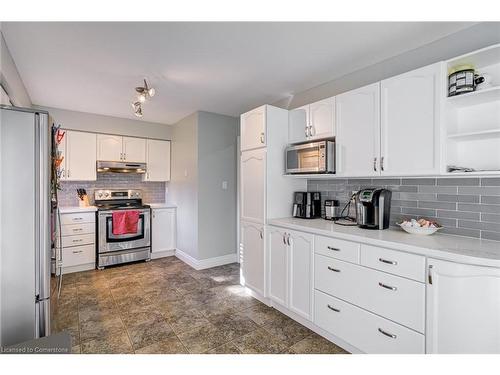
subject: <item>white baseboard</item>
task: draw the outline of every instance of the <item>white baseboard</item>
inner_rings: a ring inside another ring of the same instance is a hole
[[[151,252],[151,259],[156,259],[165,257],[174,256],[175,254],[175,249],[172,249],[168,250],[163,250],[159,251]]]
[[[182,251],[183,250],[175,249],[175,256],[195,269],[200,270],[214,267],[223,265],[237,262],[237,253],[222,256],[205,259],[199,260]]]

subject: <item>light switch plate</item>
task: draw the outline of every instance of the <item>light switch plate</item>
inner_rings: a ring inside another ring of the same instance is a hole
[[[222,184],[222,188],[223,190],[227,190],[228,186],[228,182],[227,181],[223,181]]]

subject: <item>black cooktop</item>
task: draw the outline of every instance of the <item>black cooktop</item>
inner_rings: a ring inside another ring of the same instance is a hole
[[[120,210],[143,209],[147,209],[151,207],[148,205],[142,204],[142,200],[129,199],[125,200],[115,200],[111,201],[107,200],[100,201],[96,200],[95,204],[99,211],[108,210]]]

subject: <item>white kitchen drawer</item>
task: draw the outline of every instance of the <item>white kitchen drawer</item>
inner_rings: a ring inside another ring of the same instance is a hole
[[[84,234],[88,234],[95,233],[95,224],[93,223],[82,223],[78,224],[72,224],[62,225],[61,228],[63,237],[64,236],[68,236]]]
[[[82,245],[93,244],[95,243],[95,234],[91,233],[92,234],[87,234],[70,236],[66,236],[62,237],[62,242],[63,248]]]
[[[425,352],[425,337],[421,334],[343,301],[316,290],[315,293],[315,310],[314,323],[330,333],[344,340],[350,344],[367,353],[396,354],[421,354]]]
[[[68,224],[85,223],[95,223],[95,212],[82,212],[84,213],[79,213],[61,214],[61,224],[64,225]]]
[[[95,244],[91,244],[89,245],[77,246],[73,247],[63,248],[63,267],[68,267],[86,264],[95,262],[96,255]]]
[[[349,302],[422,333],[425,327],[425,285],[418,282],[342,261],[315,254],[315,288],[331,295]]]
[[[359,263],[360,244],[353,242],[336,239],[327,237],[319,236],[315,236],[315,253],[355,263]]]
[[[393,250],[367,245],[361,245],[361,258],[360,263],[365,266],[408,278],[422,282],[425,282],[425,257]]]

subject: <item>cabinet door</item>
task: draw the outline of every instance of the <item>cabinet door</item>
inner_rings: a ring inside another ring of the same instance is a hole
[[[265,105],[241,115],[241,149],[242,151],[265,147],[266,145],[266,107]]]
[[[264,149],[242,152],[241,159],[241,220],[251,221],[264,224],[265,216],[265,185],[266,163],[266,152]]]
[[[289,111],[289,143],[296,143],[304,141],[308,138],[308,127],[310,123],[309,114],[309,104]]]
[[[309,320],[312,320],[311,312],[312,306],[312,267],[313,245],[313,236],[309,234],[294,231],[290,231],[288,239],[289,245],[289,309]]]
[[[379,166],[380,142],[380,84],[376,83],[365,87],[341,94],[336,97],[336,132],[337,166],[338,174],[351,177],[356,176],[375,176],[380,174]]]
[[[123,137],[123,160],[130,162],[142,163],[146,162],[146,139],[142,138],[128,137]]]
[[[480,354],[493,353],[500,354],[500,269],[491,267],[483,267],[456,263],[432,259],[428,259],[427,308],[427,353],[473,353]]]
[[[245,222],[241,222],[241,232],[240,236],[241,240],[240,251],[240,256],[242,260],[243,280],[244,285],[250,288],[261,295],[265,297],[265,276],[266,272],[265,265],[264,229],[263,225]]]
[[[123,161],[122,152],[122,138],[121,136],[102,134],[97,134],[97,160],[104,161]]]
[[[268,241],[269,267],[269,298],[286,307],[288,306],[287,290],[288,288],[288,246],[286,240],[286,235],[285,231],[274,227],[268,227],[268,231],[267,235]]]
[[[67,178],[67,165],[66,167],[67,161],[67,145],[66,147],[67,141],[67,137],[68,131],[66,130],[61,130],[65,132],[63,138],[57,147],[63,159],[61,163],[57,169],[61,172],[60,176],[60,180],[66,180]]]
[[[309,139],[317,139],[331,137],[335,136],[335,119],[334,112],[335,108],[334,104],[336,99],[332,97],[310,104],[310,135]]]
[[[170,181],[170,153],[171,145],[170,141],[152,140],[148,139],[146,144],[147,154],[146,162],[147,164],[147,172],[144,176],[145,181]]]
[[[157,252],[175,249],[176,245],[176,211],[172,208],[167,208],[163,209],[152,209],[152,244],[151,252]]]
[[[439,173],[439,122],[442,87],[442,80],[440,64],[436,64],[381,81],[381,175],[415,175]]]
[[[96,134],[74,131],[67,131],[66,136],[66,153],[67,157],[66,166],[67,171],[66,180],[79,181],[85,181],[96,180]]]

